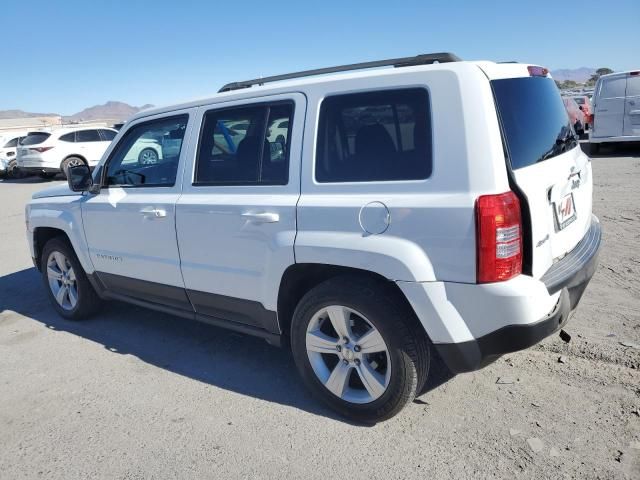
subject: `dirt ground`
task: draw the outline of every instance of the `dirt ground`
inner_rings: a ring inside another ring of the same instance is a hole
[[[370,427],[349,424],[332,414],[308,394],[297,377],[289,354],[257,339],[121,304],[112,305],[96,318],[82,323],[65,322],[55,315],[29,257],[24,232],[24,205],[32,193],[50,183],[32,179],[0,183],[0,479],[39,478],[79,479],[108,478],[325,478],[336,475],[352,479],[463,478],[511,478],[640,479],[640,150],[635,147],[594,158],[594,211],[603,224],[604,242],[598,270],[566,331],[572,336],[568,345],[555,336],[528,350],[508,355],[481,371],[457,376],[440,385],[432,381],[429,390],[393,420]]]

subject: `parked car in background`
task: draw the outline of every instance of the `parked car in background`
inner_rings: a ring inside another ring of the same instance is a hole
[[[584,122],[585,130],[589,130],[593,125],[593,118],[591,100],[588,95],[584,94],[585,95],[577,95],[572,97],[577,104],[579,108],[582,112],[584,116]]]
[[[0,135],[0,174],[4,175],[10,178],[18,176],[19,170],[17,169],[16,154],[18,142],[27,135],[28,132],[24,131],[17,131],[13,132],[8,132]]]
[[[576,134],[581,135],[585,134],[585,117],[584,113],[580,110],[579,106],[576,102],[572,97],[563,97],[562,100],[564,104],[566,110],[568,114],[572,125]]]
[[[63,128],[50,132],[32,132],[19,142],[17,153],[17,165],[21,172],[38,174],[44,178],[51,178],[61,172],[65,174],[68,167],[72,165],[86,164],[91,168],[95,167],[112,140],[117,134],[116,130],[108,128]]]
[[[589,136],[590,150],[596,154],[601,144],[606,143],[640,141],[640,70],[633,71],[619,72],[601,76],[597,81],[592,101],[593,111],[593,127]]]

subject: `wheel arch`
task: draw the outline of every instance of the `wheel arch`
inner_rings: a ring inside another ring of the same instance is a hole
[[[71,242],[65,231],[59,228],[47,227],[42,226],[35,228],[33,234],[34,258],[34,262],[37,269],[41,270],[42,251],[47,242],[56,237],[62,237],[71,244]]]
[[[330,264],[308,263],[297,263],[288,267],[282,275],[278,291],[277,308],[279,326],[284,337],[289,339],[293,314],[298,303],[307,292],[318,285],[332,278],[347,276],[358,277],[364,280],[377,283],[388,290],[389,294],[397,297],[415,317],[415,312],[405,295],[395,281],[391,280],[380,274],[369,270]]]

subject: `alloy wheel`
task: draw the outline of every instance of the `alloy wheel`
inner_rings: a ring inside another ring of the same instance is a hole
[[[78,291],[75,273],[69,259],[62,253],[58,251],[53,251],[49,256],[47,263],[47,274],[49,286],[56,301],[64,310],[73,310],[76,306],[78,302]]]
[[[388,348],[381,334],[364,315],[348,307],[337,305],[333,305],[322,308],[314,315],[308,325],[306,335],[306,350],[312,368],[319,381],[333,394],[345,401],[358,404],[370,403],[381,397],[389,386],[391,374],[391,361]]]

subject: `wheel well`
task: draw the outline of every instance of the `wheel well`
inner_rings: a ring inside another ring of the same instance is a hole
[[[37,227],[34,232],[34,247],[36,267],[39,271],[41,266],[41,257],[44,246],[47,242],[53,238],[58,237],[64,237],[68,241],[68,237],[65,232],[61,230],[56,228],[44,227]]]
[[[284,273],[280,285],[277,304],[278,316],[278,321],[283,334],[288,338],[293,314],[298,303],[307,292],[321,283],[332,278],[346,275],[357,276],[378,282],[385,285],[393,295],[397,295],[400,300],[413,312],[412,308],[401,290],[396,283],[379,274],[370,271],[354,268],[333,265],[317,264],[303,264],[291,265]]]

